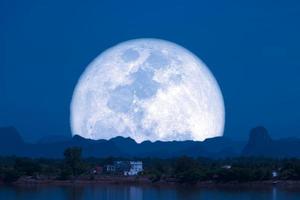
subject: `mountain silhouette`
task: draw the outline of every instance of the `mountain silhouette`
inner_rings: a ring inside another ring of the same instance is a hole
[[[0,153],[1,155],[5,155],[12,154],[12,155],[17,154],[24,149],[25,144],[22,139],[17,130],[13,127],[0,127]]]
[[[166,158],[184,156],[182,155],[197,157],[201,156],[206,157],[213,157],[218,158],[238,155],[245,144],[242,142],[238,143],[227,138],[223,137],[208,139],[202,142],[196,141],[157,141],[153,142],[149,141],[145,141],[141,143],[138,143],[130,137],[125,138],[120,136],[107,140],[102,139],[96,140],[87,139],[77,135],[71,138],[58,137],[54,136],[47,136],[36,143],[32,144],[26,143],[24,142],[15,128],[10,127],[0,129],[0,140],[3,144],[0,147],[0,155],[6,156],[9,155],[36,157],[59,158],[63,157],[63,152],[67,147],[78,146],[82,148],[84,157],[106,157],[110,156],[121,157],[151,157]]]
[[[248,142],[243,151],[243,155],[246,156],[266,156],[270,155],[270,154],[273,149],[273,142],[271,138],[268,133],[267,129],[261,126],[254,128],[250,131],[249,139]]]
[[[272,157],[276,158],[293,157],[300,157],[300,139],[298,138],[287,138],[275,140],[272,139],[269,134],[266,128],[259,126],[260,127],[253,128],[250,132],[249,138],[248,142],[242,152],[243,157],[244,156],[253,156],[258,157],[256,156]]]
[[[98,140],[87,139],[77,135],[70,138],[65,137],[47,136],[36,143],[25,143],[18,132],[14,127],[4,127],[0,129],[0,156],[9,156],[13,155],[17,156],[55,158],[62,158],[64,150],[69,147],[77,146],[82,148],[84,157],[107,157],[111,156],[118,157],[145,157],[168,158],[183,156],[199,157],[220,158],[242,156],[255,156],[278,157],[300,157],[300,139],[296,138],[288,138],[277,140],[272,140],[267,131],[264,127],[257,127],[251,130],[248,142],[236,141],[226,137],[221,137],[209,138],[202,142],[198,141],[146,141],[138,143],[130,137],[125,138],[120,136],[107,140],[102,139]]]

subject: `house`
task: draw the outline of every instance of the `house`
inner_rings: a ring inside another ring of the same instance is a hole
[[[106,168],[106,172],[108,173],[112,173],[127,176],[133,176],[137,175],[141,172],[143,171],[143,165],[142,161],[114,161],[113,165],[107,165]]]
[[[277,178],[278,176],[278,172],[274,170],[272,172],[272,178]]]
[[[128,171],[124,171],[124,175],[127,176],[133,176],[137,175],[141,172],[143,171],[143,165],[142,161],[131,161],[129,162],[130,166],[130,169]]]
[[[110,173],[114,173],[116,170],[115,166],[113,165],[106,165],[106,172]]]
[[[112,174],[116,174],[123,175],[124,171],[128,171],[130,168],[129,162],[127,161],[114,161],[113,164],[106,165],[105,170],[106,173]]]
[[[117,173],[121,175],[125,174],[124,173],[124,171],[129,171],[130,169],[130,165],[129,161],[114,161],[114,165],[116,170],[116,174]]]

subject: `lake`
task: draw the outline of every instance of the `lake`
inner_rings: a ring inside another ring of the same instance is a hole
[[[28,187],[4,186],[0,186],[0,199],[3,200],[99,200],[175,200],[300,200],[300,190],[289,190],[275,187],[253,188],[208,188],[197,188],[185,186],[186,187],[163,187],[127,185],[89,185],[81,186],[75,185],[77,186],[32,186]]]

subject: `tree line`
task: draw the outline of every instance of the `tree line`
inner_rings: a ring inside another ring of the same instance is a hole
[[[205,181],[226,182],[235,181],[242,182],[272,180],[300,180],[300,159],[276,159],[257,157],[244,157],[221,159],[216,160],[207,158],[194,158],[183,156],[183,157],[163,159],[157,158],[130,158],[130,160],[139,160],[143,161],[144,167],[144,171],[140,176],[148,177],[152,182],[163,181],[169,181],[171,180],[182,183],[195,183],[199,181]],[[17,181],[20,177],[29,176],[37,179],[41,177],[46,179],[69,180],[75,179],[79,177],[84,177],[94,179],[93,175],[89,173],[91,169],[99,165],[103,167],[108,164],[112,164],[116,160],[127,160],[127,158],[82,158],[82,150],[78,147],[71,147],[64,150],[64,159],[31,158],[19,157],[0,157],[0,181],[10,183]]]

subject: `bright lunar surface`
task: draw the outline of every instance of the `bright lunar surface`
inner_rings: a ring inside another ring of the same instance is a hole
[[[71,105],[71,126],[73,135],[78,135],[92,139],[107,139],[118,136],[130,137],[139,142],[146,140],[154,141],[159,140],[165,141],[178,140],[200,140],[223,135],[225,116],[223,97],[217,82],[214,77],[204,63],[188,50],[174,43],[156,39],[138,39],[121,43],[107,50],[98,56],[87,68],[81,77],[75,89]]]

